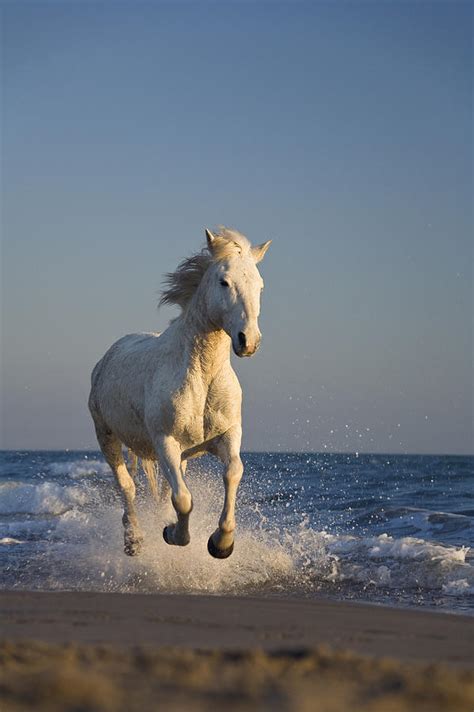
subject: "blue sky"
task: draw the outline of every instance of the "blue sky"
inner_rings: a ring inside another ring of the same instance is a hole
[[[40,2],[2,2],[3,64],[2,416],[3,448],[96,448],[86,404],[90,370],[109,345],[126,332],[163,329],[175,312],[156,308],[161,275],[203,244],[203,228],[223,223],[240,229],[254,241],[274,240],[261,269],[266,283],[261,322],[264,340],[256,358],[234,363],[244,388],[244,445],[247,449],[472,453],[472,5],[461,2],[285,2]]]

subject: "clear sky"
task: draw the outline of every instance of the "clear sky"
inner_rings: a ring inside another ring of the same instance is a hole
[[[472,4],[467,2],[93,2],[37,2],[2,2],[3,62],[2,145],[3,236],[2,253],[2,446],[9,448],[96,448],[96,442],[86,405],[91,368],[113,341],[127,332],[164,329],[175,311],[156,308],[162,275],[203,244],[203,228],[225,223],[242,231],[254,242],[274,239],[261,268],[266,284],[261,316],[262,348],[254,358],[234,361],[244,389],[244,449],[472,453]]]

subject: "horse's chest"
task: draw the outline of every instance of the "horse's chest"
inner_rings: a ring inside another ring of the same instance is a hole
[[[229,429],[235,419],[234,407],[232,402],[217,388],[209,390],[203,410],[203,420],[204,440],[207,440],[225,432]]]
[[[212,386],[208,388],[203,387],[183,389],[178,395],[173,404],[173,429],[181,443],[186,447],[192,447],[226,431],[232,423],[232,409],[220,389]]]

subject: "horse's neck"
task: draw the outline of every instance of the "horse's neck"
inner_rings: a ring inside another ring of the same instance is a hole
[[[201,315],[189,310],[179,317],[177,325],[179,329],[182,353],[188,373],[192,374],[193,378],[197,377],[208,385],[220,370],[225,362],[229,362],[230,354],[230,337],[221,329],[216,329]]]

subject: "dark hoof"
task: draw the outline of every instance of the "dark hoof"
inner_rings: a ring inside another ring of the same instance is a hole
[[[163,530],[163,538],[166,543],[170,545],[173,545],[174,543],[169,537],[167,531],[168,530],[168,526],[165,526]]]
[[[176,525],[170,524],[172,525],[165,526],[163,532],[163,537],[166,543],[170,545],[181,546],[183,547],[188,545],[190,541],[190,538],[188,533],[181,536],[181,538],[175,536],[175,531]]]
[[[232,545],[226,549],[220,549],[216,547],[211,536],[209,537],[207,546],[209,554],[213,557],[219,559],[225,559],[229,557],[232,553],[234,549],[234,543],[230,544]]]

